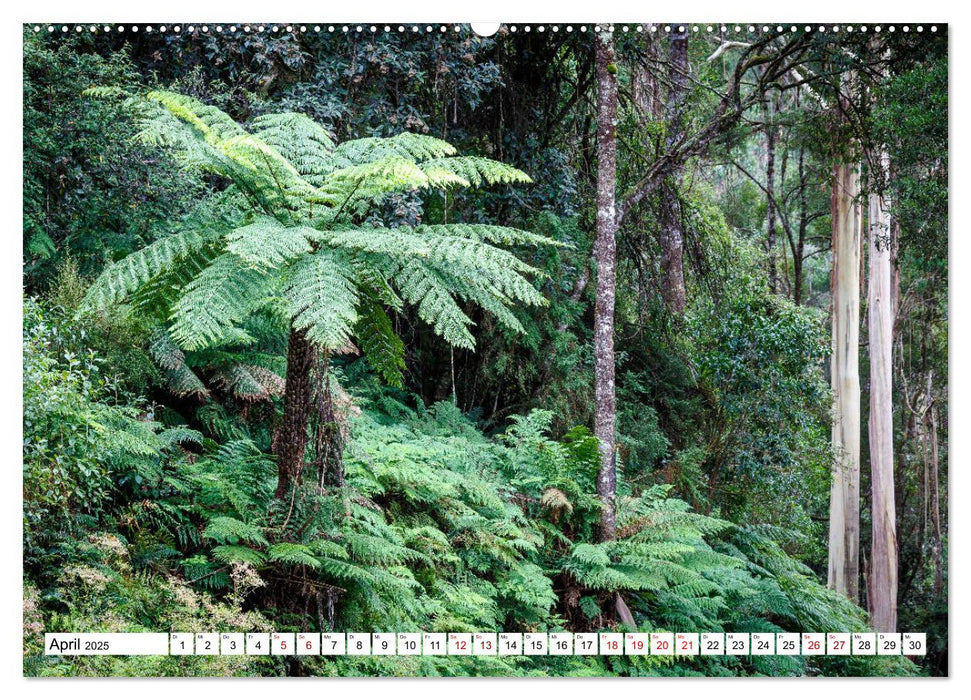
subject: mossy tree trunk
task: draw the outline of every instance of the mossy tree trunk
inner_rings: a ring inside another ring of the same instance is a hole
[[[597,275],[594,327],[595,396],[595,435],[599,442],[601,462],[597,480],[597,490],[602,504],[601,537],[604,541],[614,539],[616,530],[615,389],[614,326],[616,268],[616,179],[618,88],[617,71],[612,33],[604,31],[597,35],[595,57],[598,95],[597,150],[596,233],[594,247]]]

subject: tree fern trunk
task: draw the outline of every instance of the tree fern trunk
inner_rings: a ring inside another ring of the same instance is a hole
[[[277,456],[278,480],[275,497],[279,499],[291,499],[300,479],[308,438],[307,430],[313,396],[313,372],[316,352],[303,331],[291,329],[288,344],[283,420],[274,437],[274,451]]]
[[[595,58],[598,92],[596,227],[594,250],[597,268],[597,278],[594,329],[595,389],[595,435],[599,441],[601,465],[597,481],[598,494],[602,502],[601,539],[606,540],[614,539],[616,527],[615,501],[616,494],[615,425],[616,419],[615,396],[614,325],[616,262],[616,140],[618,89],[613,41],[610,32],[600,32],[597,37]]]

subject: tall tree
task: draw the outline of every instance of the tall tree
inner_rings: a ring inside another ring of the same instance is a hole
[[[869,336],[870,382],[869,447],[871,466],[872,504],[872,535],[869,601],[872,625],[877,631],[894,632],[897,625],[897,552],[893,441],[892,352],[893,326],[892,256],[890,226],[890,204],[886,195],[880,191],[870,191],[868,206],[869,241],[868,326]],[[889,171],[889,156],[882,150],[872,155],[871,167],[877,170],[879,176],[870,179],[882,190]]]
[[[683,169],[683,163],[676,163],[661,184],[659,190],[659,239],[661,250],[661,286],[663,298],[669,311],[679,316],[683,314],[686,304],[686,294],[683,265],[683,253],[684,239],[680,193]],[[688,25],[671,26],[668,68],[669,88],[665,108],[666,134],[666,153],[674,152],[684,140],[686,135],[685,114],[687,110],[686,97],[689,73],[688,54]]]
[[[833,396],[832,441],[834,456],[830,501],[828,579],[829,587],[844,594],[853,601],[858,601],[859,558],[860,403],[859,348],[861,248],[862,244],[861,213],[857,202],[860,192],[858,171],[854,163],[842,162],[834,166],[831,199],[833,265],[831,274],[832,332],[831,376]]]
[[[778,267],[776,257],[776,244],[777,234],[776,221],[777,217],[775,173],[776,169],[776,152],[778,136],[778,129],[774,123],[775,111],[772,107],[771,99],[767,99],[763,106],[763,114],[766,151],[766,189],[767,193],[766,208],[766,243],[769,291],[774,294],[778,292]]]
[[[615,432],[616,416],[615,393],[614,320],[616,273],[616,165],[617,155],[616,132],[618,120],[618,77],[612,32],[600,31],[595,42],[595,63],[597,86],[597,154],[596,227],[594,246],[597,274],[594,328],[595,393],[595,435],[599,441],[600,459],[597,488],[602,505],[601,537],[604,541],[614,539],[616,531],[616,475]]]

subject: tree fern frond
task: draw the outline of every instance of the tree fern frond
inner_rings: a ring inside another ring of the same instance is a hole
[[[305,204],[312,202],[323,203],[327,200],[320,198],[318,190],[303,178],[293,165],[289,162],[272,147],[253,135],[244,132],[217,144],[217,148],[237,166],[243,168],[244,172],[232,177],[237,184],[245,186],[265,203],[268,213],[272,212],[278,216],[286,212],[298,214]]]
[[[189,350],[197,350],[207,345],[219,343],[241,322],[270,291],[274,280],[269,276],[244,264],[242,260],[231,253],[225,253],[217,258],[187,285],[172,314],[171,336],[183,347]]]
[[[192,396],[198,398],[207,398],[210,394],[203,382],[187,364],[184,353],[172,339],[166,331],[160,329],[153,334],[149,344],[149,351],[152,357],[162,370],[166,378],[169,390],[174,394],[181,397]]]
[[[268,217],[262,217],[256,221],[233,231],[227,236],[227,249],[252,266],[261,269],[276,268],[311,251],[311,245],[307,238],[307,229],[303,227],[290,227],[282,225],[275,219]]]
[[[252,377],[261,385],[268,396],[282,396],[285,388],[285,379],[279,374],[260,365],[242,365]]]
[[[265,386],[255,378],[248,367],[240,364],[235,364],[228,367],[218,369],[213,373],[212,378],[216,385],[220,387],[223,391],[236,398],[243,401],[257,401],[269,399],[270,395]]]
[[[215,145],[222,141],[246,134],[245,130],[230,117],[216,107],[210,106],[194,98],[177,93],[161,90],[149,92],[146,96],[147,100],[158,103],[174,116],[191,127],[209,143]]]
[[[304,256],[291,266],[285,292],[294,327],[301,330],[306,330],[308,339],[324,348],[339,349],[349,343],[353,327],[357,320],[357,308],[358,293],[353,277],[353,269],[346,257],[337,251],[324,249]]]
[[[286,160],[290,162],[302,177],[316,187],[321,187],[325,176],[335,168],[332,155],[335,145],[329,133],[311,118],[299,113],[283,113],[262,115],[253,120],[252,127],[255,135],[276,149]]]
[[[437,334],[451,344],[469,349],[474,349],[475,342],[469,328],[475,324],[458,305],[452,296],[449,281],[434,268],[422,263],[418,258],[393,264],[390,277],[404,299],[416,307],[420,318],[431,325]]]
[[[394,157],[416,161],[425,161],[436,158],[441,158],[455,155],[457,151],[450,143],[434,137],[407,132],[403,132],[393,137],[387,138],[371,137],[345,142],[336,148],[333,156],[349,165],[368,163]]]
[[[570,244],[561,242],[546,236],[508,227],[484,224],[463,223],[427,225],[415,227],[415,232],[420,234],[425,232],[441,236],[452,236],[465,238],[481,242],[512,246],[519,245],[563,247],[571,247]]]
[[[217,542],[221,544],[237,544],[245,542],[266,546],[268,543],[260,528],[256,526],[228,516],[218,516],[210,519],[203,533],[203,537]]]
[[[185,356],[183,352],[164,329],[157,329],[152,335],[149,345],[149,351],[155,361],[161,369],[172,370],[180,368],[185,365]]]
[[[122,302],[158,275],[166,271],[178,260],[201,248],[207,242],[207,237],[195,231],[187,231],[163,237],[109,266],[88,290],[85,297],[84,306],[91,309],[103,309]]]
[[[434,158],[421,163],[422,169],[428,174],[441,170],[452,174],[466,181],[471,185],[477,187],[483,184],[512,183],[532,183],[531,179],[526,173],[506,164],[486,158],[475,156],[454,156],[443,158]]]
[[[268,552],[267,556],[269,560],[283,563],[308,566],[313,569],[317,569],[321,568],[321,563],[313,554],[311,549],[305,545],[287,542],[281,542],[270,546]]]
[[[363,297],[359,310],[359,316],[354,330],[362,351],[372,369],[389,385],[399,388],[403,386],[402,371],[405,367],[404,354],[404,345],[393,329],[390,318],[378,302],[369,295]]]
[[[248,563],[258,567],[263,565],[266,560],[265,555],[260,552],[249,547],[238,545],[219,545],[212,548],[212,557],[218,561],[225,563],[232,563],[239,562]]]

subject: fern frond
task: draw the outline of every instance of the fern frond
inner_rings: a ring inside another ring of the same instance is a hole
[[[313,569],[317,569],[321,568],[321,562],[313,555],[312,551],[308,546],[300,544],[285,542],[270,545],[267,556],[268,560],[290,564],[308,566]]]
[[[483,184],[512,183],[532,183],[531,179],[526,173],[506,164],[486,158],[474,156],[455,156],[444,158],[434,158],[421,163],[422,168],[431,178],[438,171],[442,171],[458,177],[470,184],[477,187]]]
[[[266,546],[268,543],[260,528],[231,517],[219,516],[210,519],[203,533],[203,537],[219,543],[235,545],[241,542],[246,542]]]
[[[233,119],[217,108],[206,104],[192,97],[168,91],[159,90],[150,92],[146,96],[147,100],[158,103],[174,116],[191,127],[209,143],[215,145],[222,141],[246,134],[245,130],[236,123]]]
[[[450,344],[474,350],[475,341],[469,329],[474,324],[452,297],[449,281],[435,269],[416,259],[410,259],[393,266],[392,280],[405,300],[416,307],[419,317],[434,328],[435,332]]]
[[[403,132],[393,137],[387,138],[369,137],[346,142],[337,147],[334,152],[335,159],[342,160],[348,165],[368,163],[395,157],[419,162],[456,155],[456,149],[446,141],[425,135],[407,132]]]
[[[294,327],[300,330],[306,330],[308,339],[324,348],[338,349],[348,344],[354,325],[357,321],[357,308],[358,293],[353,277],[353,268],[344,255],[337,251],[324,249],[312,254],[306,255],[291,266],[285,292]]]
[[[202,247],[208,239],[194,230],[163,237],[107,267],[87,292],[83,304],[88,309],[104,309],[122,302],[154,278],[167,270],[177,261]]]
[[[126,90],[117,86],[92,86],[82,91],[81,95],[98,99],[115,99],[125,97],[129,97],[130,93]]]
[[[317,188],[323,184],[324,177],[335,168],[332,156],[335,145],[329,133],[315,121],[305,115],[293,112],[263,115],[253,120],[252,129],[259,138],[276,149],[286,160],[290,162],[302,177]]]
[[[485,224],[464,223],[424,225],[415,228],[416,234],[425,232],[440,236],[454,236],[482,242],[511,246],[521,245],[563,247],[571,247],[570,245],[546,236],[508,227]]]
[[[229,563],[241,562],[251,564],[255,566],[261,566],[265,563],[266,559],[265,555],[258,551],[248,547],[237,545],[219,545],[212,548],[212,554],[213,558],[220,562]]]
[[[260,269],[276,268],[311,251],[311,245],[307,237],[308,229],[301,227],[289,227],[270,217],[262,217],[256,221],[233,231],[227,236],[227,249],[252,267]]]
[[[246,265],[242,260],[232,253],[225,253],[217,258],[187,285],[172,314],[171,336],[183,347],[189,350],[196,350],[210,344],[218,344],[258,305],[271,290],[274,279]]]
[[[402,371],[405,367],[403,343],[394,331],[391,320],[379,303],[369,295],[362,298],[357,322],[354,331],[361,349],[372,369],[390,386],[401,388],[403,385]]]
[[[248,367],[240,364],[235,364],[228,367],[219,369],[213,373],[212,378],[215,384],[226,393],[243,401],[257,401],[269,399],[270,395],[265,386],[255,378]]]

